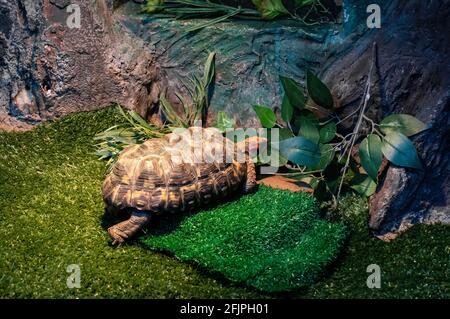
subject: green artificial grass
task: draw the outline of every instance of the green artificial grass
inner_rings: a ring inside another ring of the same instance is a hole
[[[254,194],[244,196],[234,201],[223,204],[211,209],[199,212],[182,220],[175,230],[161,233],[157,230],[142,241],[150,248],[172,252],[181,260],[195,262],[210,271],[219,273],[233,282],[244,283],[261,291],[270,292],[286,291],[306,287],[316,281],[330,263],[335,260],[344,242],[346,233],[344,225],[339,223],[333,224],[320,219],[318,205],[311,195],[304,193],[297,193],[261,186],[259,190]]]
[[[104,210],[100,188],[104,177],[105,163],[96,159],[92,145],[95,134],[121,121],[113,108],[92,112],[74,114],[24,133],[0,133],[0,298],[233,298],[262,298],[271,297],[294,298],[430,298],[450,298],[450,227],[442,225],[417,225],[392,242],[386,243],[371,237],[367,230],[367,208],[364,200],[355,196],[346,197],[342,203],[343,213],[351,231],[348,247],[322,280],[311,287],[286,294],[264,294],[231,283],[216,276],[193,264],[184,263],[163,254],[153,252],[135,243],[116,248],[110,246],[108,235],[102,226]],[[366,266],[377,263],[382,271],[381,289],[368,289]],[[69,264],[79,264],[81,271],[81,288],[69,289],[65,283],[69,274],[66,270]]]

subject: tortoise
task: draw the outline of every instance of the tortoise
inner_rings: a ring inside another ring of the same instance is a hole
[[[134,236],[149,223],[152,215],[188,211],[217,202],[239,192],[250,193],[257,188],[255,166],[250,154],[255,154],[260,144],[267,140],[259,137],[251,137],[236,143],[224,137],[218,129],[211,128],[192,127],[181,132],[175,132],[168,134],[163,137],[150,139],[143,143],[129,146],[120,153],[118,159],[105,179],[102,188],[103,196],[107,211],[114,211],[120,213],[128,212],[131,216],[126,220],[107,228],[113,245],[122,244]]]

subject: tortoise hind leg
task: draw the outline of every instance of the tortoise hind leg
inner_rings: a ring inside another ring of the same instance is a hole
[[[246,178],[243,186],[243,190],[245,194],[251,193],[257,190],[256,173],[255,165],[251,159],[248,159],[246,162],[247,167]]]
[[[151,216],[149,212],[133,210],[129,219],[112,226],[108,228],[108,232],[112,240],[112,245],[119,245],[124,243],[132,237],[136,235],[143,227],[149,223]]]

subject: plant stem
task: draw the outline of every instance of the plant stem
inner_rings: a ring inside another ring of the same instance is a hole
[[[357,139],[364,115],[369,101],[371,97],[370,93],[370,89],[372,84],[372,76],[373,70],[375,66],[376,54],[376,42],[373,45],[372,61],[368,75],[367,81],[362,102],[362,106],[359,114],[357,122],[352,134],[353,134],[348,152],[346,162],[342,172],[342,175],[338,190],[336,197],[339,199],[342,189],[343,183],[347,169],[348,169],[353,148]]]

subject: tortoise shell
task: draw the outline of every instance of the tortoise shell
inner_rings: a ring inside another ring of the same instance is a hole
[[[172,133],[160,138],[151,139],[141,144],[130,146],[123,150],[103,184],[102,190],[105,202],[108,207],[120,210],[130,208],[157,213],[177,212],[194,209],[230,195],[240,189],[246,175],[246,164],[236,161],[234,156],[227,162],[226,158],[230,154],[235,154],[235,144],[224,138],[218,129],[194,127],[188,129],[181,133]]]

